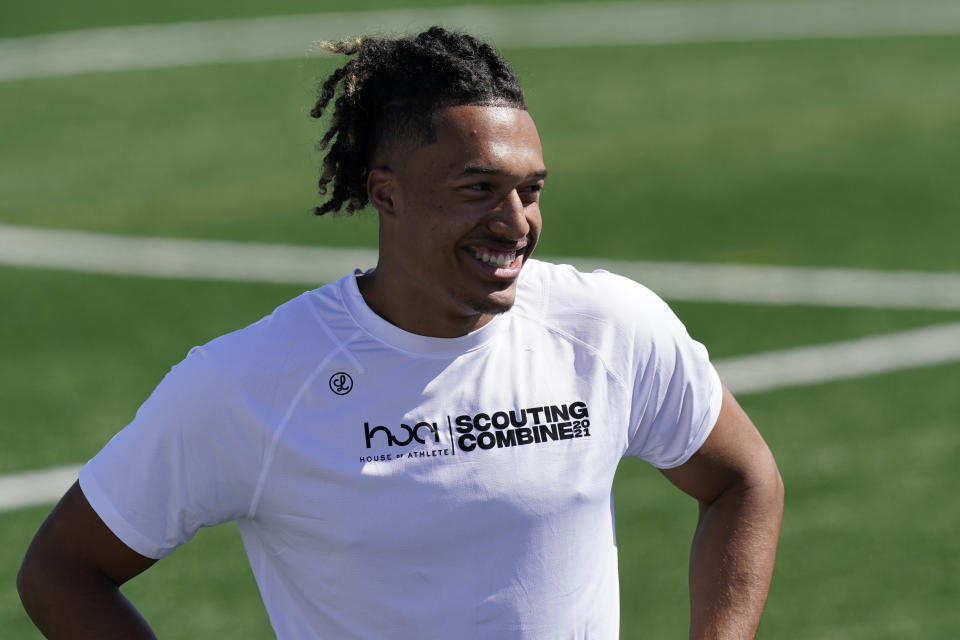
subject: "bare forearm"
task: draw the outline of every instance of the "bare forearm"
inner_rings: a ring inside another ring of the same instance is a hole
[[[783,487],[775,471],[767,481],[749,486],[728,489],[709,505],[703,506],[692,549],[690,570],[691,614],[690,638],[701,640],[728,640],[754,637],[765,605],[772,577],[783,508]]]
[[[64,639],[79,640],[128,640],[155,639],[153,632],[140,614],[107,577],[94,573],[78,574],[62,568],[47,570],[39,566],[25,564],[18,578],[17,584],[24,607],[38,629],[50,640]]]

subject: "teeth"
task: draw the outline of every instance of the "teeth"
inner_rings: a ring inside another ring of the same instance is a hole
[[[483,262],[503,268],[508,266],[513,263],[516,257],[516,252],[512,252],[507,254],[493,254],[484,249],[475,250],[475,256]]]

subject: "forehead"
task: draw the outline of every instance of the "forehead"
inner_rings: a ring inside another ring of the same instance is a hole
[[[436,141],[422,148],[431,155],[436,169],[453,176],[462,173],[469,167],[490,169],[501,173],[524,176],[543,171],[544,164],[540,139],[531,115],[525,110],[508,107],[486,106],[457,106],[439,109],[433,116]]]

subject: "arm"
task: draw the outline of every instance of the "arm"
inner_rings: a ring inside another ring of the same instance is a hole
[[[154,638],[154,634],[139,613],[119,591],[120,585],[150,567],[156,561],[132,551],[108,529],[90,506],[76,482],[67,492],[38,531],[27,552],[17,578],[17,587],[25,609],[39,629],[47,638],[94,639],[104,640]]]
[[[771,582],[783,510],[783,485],[773,456],[755,427],[728,390],[724,389],[723,403],[716,425],[704,445],[684,465],[661,472],[676,486],[699,501],[700,513],[690,558],[691,639],[715,640],[753,638],[759,624]]]

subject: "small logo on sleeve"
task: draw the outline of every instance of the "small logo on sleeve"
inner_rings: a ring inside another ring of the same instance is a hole
[[[334,394],[341,395],[345,395],[351,391],[354,383],[350,375],[344,372],[337,372],[332,375],[329,380],[329,387]]]

